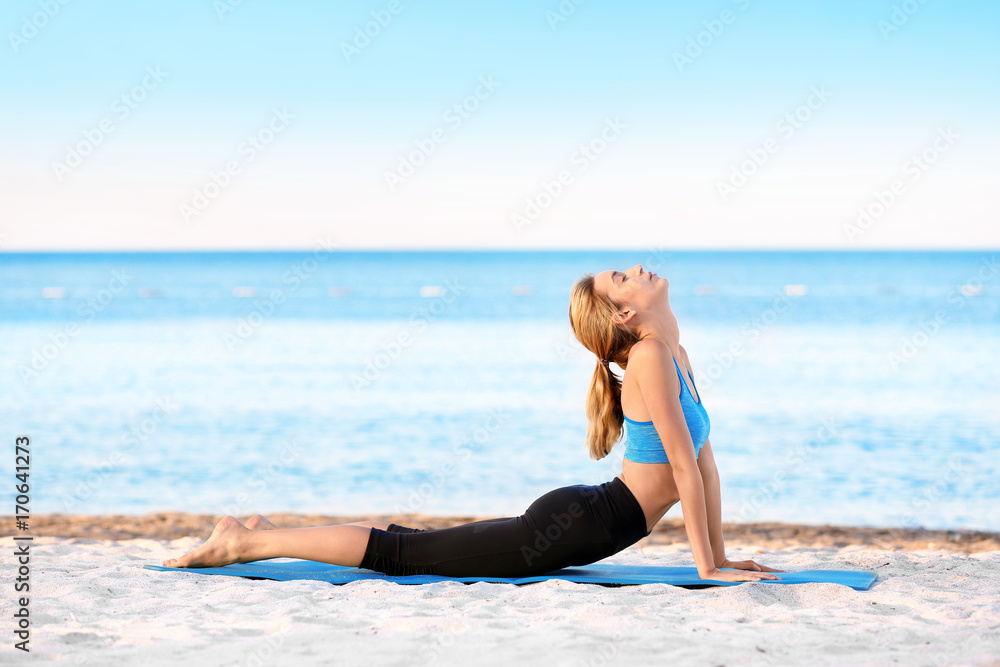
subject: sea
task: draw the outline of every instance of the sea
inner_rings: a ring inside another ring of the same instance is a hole
[[[0,436],[6,440],[9,499],[14,499],[15,437],[29,437],[31,513],[126,514],[172,511],[244,515],[282,511],[335,514],[416,512],[428,515],[516,516],[541,494],[560,486],[607,482],[621,471],[623,442],[600,462],[588,458],[584,403],[597,360],[573,337],[568,318],[569,288],[582,275],[637,265],[670,279],[669,296],[711,425],[711,441],[722,480],[723,520],[1000,531],[1000,265],[995,251],[681,251],[664,248],[600,251],[353,251],[319,247],[299,252],[1,253],[0,258]]]

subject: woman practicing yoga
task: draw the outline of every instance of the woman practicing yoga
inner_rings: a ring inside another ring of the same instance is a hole
[[[423,530],[375,521],[282,530],[258,514],[244,525],[232,516],[223,517],[204,546],[162,564],[169,567],[208,567],[280,557],[290,557],[369,569],[391,575],[429,574],[456,577],[477,576],[517,577],[537,575],[566,567],[590,564],[621,551],[647,535],[663,515],[678,501],[682,504],[686,531],[700,578],[723,581],[777,580],[776,570],[750,561],[727,560],[721,528],[720,481],[708,436],[710,423],[694,383],[685,350],[680,346],[678,325],[669,303],[667,280],[636,266],[624,272],[610,270],[580,278],[572,287],[569,316],[575,338],[599,357],[587,398],[587,442],[592,459],[605,458],[626,428],[626,450],[621,475],[600,485],[573,485],[552,490],[535,500],[522,515],[479,521],[441,529]],[[627,371],[620,380],[609,368],[611,360]]]

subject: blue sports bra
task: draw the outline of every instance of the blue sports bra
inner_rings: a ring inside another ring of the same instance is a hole
[[[626,426],[626,447],[624,458],[637,463],[669,463],[665,450],[652,421],[638,422],[625,417]],[[680,402],[686,423],[694,445],[696,458],[709,436],[710,424],[707,412],[701,402],[696,402],[689,390],[675,358],[674,360],[681,384]],[[694,378],[688,373],[693,385]]]

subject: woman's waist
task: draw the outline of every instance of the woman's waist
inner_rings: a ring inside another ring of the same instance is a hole
[[[585,495],[599,519],[613,532],[613,527],[621,525],[622,521],[641,521],[645,526],[645,514],[641,504],[621,477],[616,477],[611,480],[592,488]]]
[[[672,468],[669,464],[651,464],[637,463],[626,460],[623,464],[620,478],[642,510],[644,517],[648,524],[654,524],[679,500]]]

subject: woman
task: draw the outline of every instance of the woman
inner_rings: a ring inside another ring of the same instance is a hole
[[[718,475],[708,434],[709,421],[691,376],[686,351],[679,345],[679,327],[669,305],[667,280],[636,266],[624,272],[610,270],[580,278],[572,288],[569,316],[575,337],[599,357],[587,400],[588,429],[587,441],[592,459],[606,457],[621,435],[623,422],[627,422],[627,446],[621,475],[600,485],[575,485],[552,490],[534,501],[522,515],[474,522],[442,529],[422,530],[378,521],[282,530],[258,514],[244,525],[229,515],[221,520],[205,544],[180,558],[163,561],[169,567],[207,567],[279,557],[290,557],[365,568],[393,575],[432,574],[455,577],[472,576],[520,577],[541,574],[569,566],[589,564],[615,554],[649,534],[660,518],[678,501],[682,503],[687,534],[700,578],[721,581],[777,580],[776,570],[748,561],[727,560],[721,530],[721,504]],[[610,371],[611,360],[627,370],[621,381]]]

